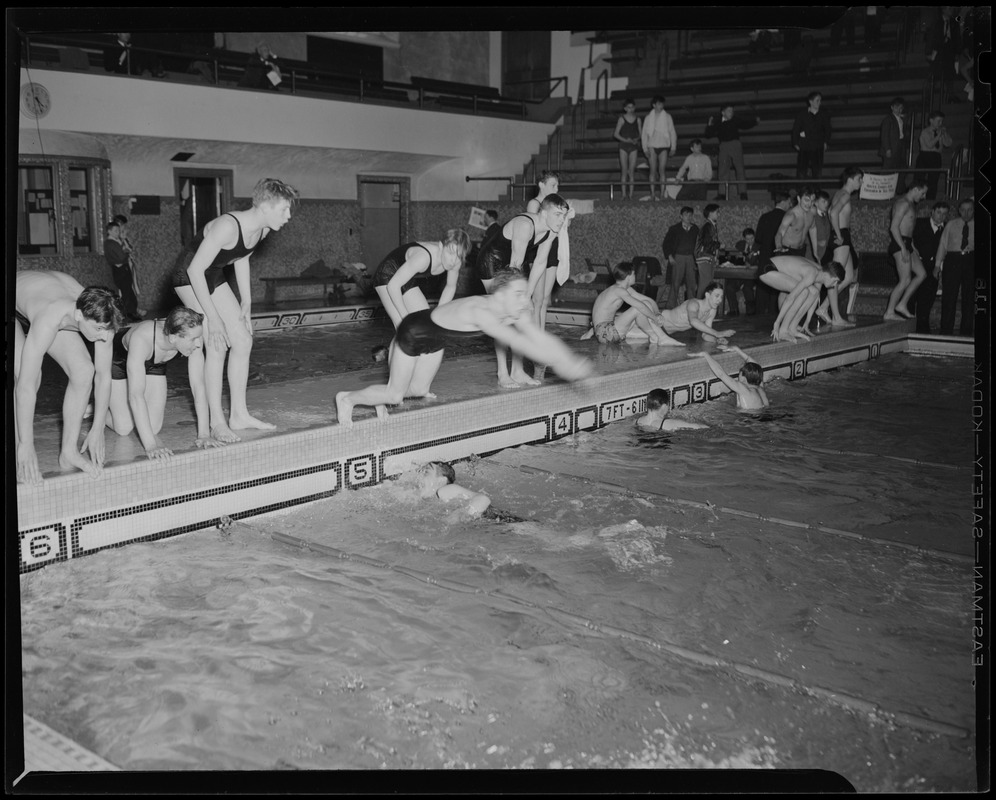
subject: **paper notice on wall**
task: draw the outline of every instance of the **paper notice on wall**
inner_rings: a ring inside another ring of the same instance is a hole
[[[890,200],[895,196],[899,177],[898,173],[886,174],[873,174],[865,173],[860,191],[859,197],[864,200]]]
[[[483,230],[487,230],[488,226],[485,210],[477,207],[472,207],[468,223],[469,226]]]

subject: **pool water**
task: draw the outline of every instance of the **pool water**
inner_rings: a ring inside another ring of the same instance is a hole
[[[835,770],[861,791],[968,791],[976,789],[970,628],[971,566],[910,545],[959,554],[969,530],[971,364],[892,356],[834,374],[769,385],[772,409],[756,418],[735,412],[728,399],[675,411],[711,427],[665,435],[638,433],[630,419],[542,447],[520,448],[457,465],[458,480],[527,522],[461,521],[436,502],[420,502],[403,479],[215,530],[112,550],[21,576],[24,710],[126,770],[200,770],[518,768],[770,768]],[[860,533],[862,540],[726,513],[728,508]],[[882,711],[860,711],[805,691],[806,687],[832,690],[876,704]],[[973,732],[964,738],[897,721],[889,712]],[[732,663],[798,681],[795,689],[744,675]]]

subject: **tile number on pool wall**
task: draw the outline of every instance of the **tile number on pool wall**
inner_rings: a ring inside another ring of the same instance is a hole
[[[66,534],[64,525],[56,524],[50,526],[22,533],[19,538],[21,570],[52,561],[66,558]]]
[[[368,455],[347,460],[345,467],[345,487],[353,489],[376,484],[376,459],[374,455]]]
[[[633,415],[646,412],[646,396],[641,396],[615,402],[602,404],[601,409],[601,423],[604,424],[621,419]]]
[[[567,436],[574,432],[574,415],[572,411],[567,411],[554,414],[552,420],[552,430],[550,438],[553,440]]]

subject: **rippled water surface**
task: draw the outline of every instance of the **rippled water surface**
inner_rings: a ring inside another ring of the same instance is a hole
[[[457,465],[458,481],[484,492],[524,522],[456,521],[437,501],[419,501],[402,480],[214,530],[109,551],[21,576],[24,704],[28,712],[126,770],[733,767],[833,769],[862,791],[974,790],[974,736],[975,712],[971,660],[971,566],[931,551],[967,552],[972,443],[968,426],[971,364],[890,356],[834,374],[770,385],[771,411],[746,417],[723,400],[674,412],[711,427],[665,435],[639,433],[630,420],[541,447],[526,447]],[[872,704],[845,707],[830,691]]]

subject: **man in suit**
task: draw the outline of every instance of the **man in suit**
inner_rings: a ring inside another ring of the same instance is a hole
[[[880,143],[879,154],[882,158],[882,168],[886,170],[897,170],[906,166],[905,156],[909,133],[908,128],[908,123],[904,118],[904,98],[897,97],[892,100],[890,113],[883,119],[880,128]]]
[[[763,214],[755,227],[756,233],[755,240],[758,251],[758,277],[770,268],[772,258],[775,248],[774,240],[785,215],[792,205],[791,197],[787,191],[780,189],[771,192],[775,207]],[[777,297],[778,293],[758,279],[755,283],[755,306],[753,310],[747,309],[748,315],[755,312],[759,315],[777,313]]]
[[[821,175],[825,153],[828,147],[831,135],[831,124],[829,114],[821,107],[822,95],[818,90],[810,93],[807,99],[807,108],[798,115],[794,124],[791,137],[793,146],[797,153],[797,178],[808,178],[819,179]]]
[[[974,257],[975,243],[974,200],[970,198],[960,201],[958,209],[958,216],[946,223],[935,258],[935,265],[941,274],[942,291],[940,335],[952,335],[959,297],[961,300],[961,322],[959,332],[961,336],[972,336],[974,324]]]
[[[957,74],[957,65],[958,57],[961,52],[960,27],[954,16],[954,8],[950,6],[942,6],[934,24],[926,34],[927,46],[927,60],[930,64],[931,80],[939,87],[941,102],[957,102],[953,95],[952,84]]]
[[[935,257],[948,216],[949,204],[943,201],[938,201],[933,205],[930,216],[917,219],[912,233],[913,246],[919,254],[927,276],[914,295],[911,309],[916,317],[916,333],[930,334],[930,313],[935,301],[938,287],[938,278],[935,267]]]

